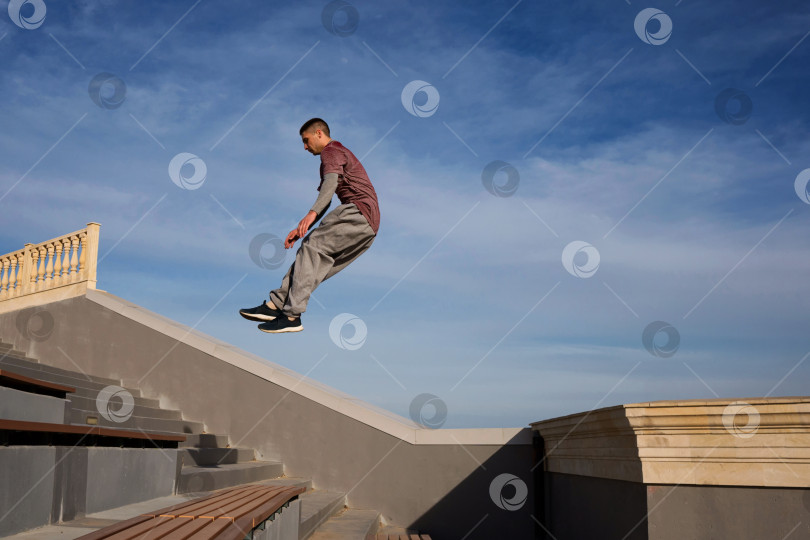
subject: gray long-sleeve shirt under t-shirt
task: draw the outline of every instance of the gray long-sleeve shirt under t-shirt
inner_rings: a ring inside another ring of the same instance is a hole
[[[320,187],[319,195],[312,207],[311,210],[316,213],[316,222],[320,219],[325,211],[330,207],[332,197],[335,193],[337,188],[339,176],[337,173],[328,173],[324,175],[323,181]]]

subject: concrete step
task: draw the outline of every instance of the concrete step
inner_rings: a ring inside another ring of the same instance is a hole
[[[84,374],[79,370],[70,370],[53,366],[47,365],[24,356],[10,353],[4,356],[0,351],[0,363],[6,362],[10,364],[25,366],[39,371],[53,373],[59,375],[68,376],[82,380],[98,383],[103,385],[120,384],[120,380],[111,378],[95,376],[90,374]]]
[[[301,520],[299,528],[299,539],[304,540],[308,538],[314,533],[316,529],[334,515],[345,509],[345,493],[320,491],[316,490],[304,493],[300,495],[301,505]]]
[[[0,385],[0,418],[8,420],[14,420],[31,422],[64,423],[66,400],[54,397],[6,387]]]
[[[5,343],[0,341],[0,358],[4,355],[11,355],[16,356],[25,357],[25,352],[14,349],[12,345]]]
[[[188,434],[204,432],[205,427],[203,423],[179,419],[168,419],[137,416],[134,413],[121,423],[114,420],[108,420],[101,415],[97,409],[90,410],[72,409],[68,413],[68,423],[75,425],[88,425],[87,418],[91,417],[96,418],[95,425],[123,429],[142,430],[148,432],[167,432]]]
[[[204,448],[229,448],[229,439],[227,435],[197,432],[186,434],[186,442],[179,443],[179,447]]]
[[[154,418],[158,418],[182,420],[182,412],[174,409],[162,409],[157,406],[147,406],[140,404],[136,400],[133,414],[138,416]],[[82,410],[97,410],[97,399],[82,395],[72,394],[68,394],[69,405],[75,409]],[[120,408],[121,402],[113,400],[113,410]]]
[[[320,526],[310,538],[312,540],[366,540],[367,536],[376,534],[379,528],[380,514],[375,510],[351,509],[347,509],[342,512],[332,517]]]
[[[30,362],[13,362],[9,363],[7,358],[0,361],[0,368],[4,368],[30,377],[75,387],[77,394],[91,396],[97,395],[99,391],[110,385],[121,386],[119,381],[113,381],[110,383],[106,383],[90,380],[80,373],[70,372],[66,373],[58,373],[54,371],[37,369],[32,366]],[[126,388],[135,398],[146,399],[141,397],[140,390],[132,388]],[[158,400],[153,399],[151,403],[142,403],[145,405],[157,406]]]
[[[213,466],[183,466],[181,470],[176,491],[177,494],[189,494],[199,492],[205,492],[243,484],[276,478],[283,476],[283,466],[282,462],[266,461],[251,461],[241,463]]]
[[[160,406],[158,399],[140,397],[138,391],[130,388],[121,387],[132,395],[134,404],[138,406],[153,408],[159,408]],[[67,396],[74,395],[92,400],[97,400],[102,389],[93,389],[80,386],[74,386],[75,392]]]
[[[178,456],[185,465],[217,465],[228,464],[251,461],[255,461],[255,452],[253,449],[241,448],[183,448],[178,452]]]
[[[7,365],[0,361],[0,369],[4,368],[19,374],[45,381],[72,386],[76,391],[67,395],[68,399],[72,399],[76,397],[84,398],[90,401],[79,402],[80,408],[88,408],[86,403],[95,401],[98,396],[100,391],[108,385],[88,381],[85,379],[77,379],[52,373],[39,371],[31,369],[27,366]],[[125,388],[133,397],[134,404],[138,407],[146,407],[156,409],[160,409],[160,403],[158,399],[141,397],[139,389]],[[176,413],[168,413],[165,415],[169,417],[178,415]]]
[[[420,534],[418,530],[395,526],[387,525],[381,527],[376,533],[374,540],[381,540],[380,537],[398,540],[402,537],[410,539],[413,534],[417,540]]]

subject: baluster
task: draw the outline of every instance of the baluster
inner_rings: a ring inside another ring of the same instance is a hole
[[[68,237],[64,237],[61,241],[63,248],[62,273],[62,283],[66,284],[70,283],[69,267],[70,251],[70,241]]]
[[[16,254],[11,257],[11,271],[9,287],[11,293],[7,296],[17,296],[20,292],[20,278],[19,273],[21,269],[21,254]]]
[[[62,255],[63,247],[62,240],[58,240],[54,242],[55,255],[54,270],[54,286],[58,286],[63,283],[62,268]]]
[[[38,284],[39,266],[39,249],[32,247],[30,250],[31,261],[32,269],[29,282],[30,284],[28,293],[36,292]]]
[[[47,264],[47,249],[43,246],[37,246],[38,255],[37,276],[37,284],[36,291],[40,291],[44,289],[45,277],[46,270]]]
[[[45,248],[47,251],[47,264],[45,270],[45,288],[47,289],[52,287],[52,277],[54,265],[54,247],[52,243],[49,243]]]
[[[86,258],[87,236],[85,232],[84,232],[79,234],[81,248],[81,252],[79,260],[80,268],[80,276],[83,280],[87,278]]]
[[[7,296],[7,292],[9,280],[9,259],[4,257],[0,263],[0,276],[3,278],[0,281],[0,299],[5,299]]]
[[[71,283],[78,280],[78,272],[77,267],[78,263],[78,259],[79,239],[77,235],[70,236],[71,249],[70,268]]]

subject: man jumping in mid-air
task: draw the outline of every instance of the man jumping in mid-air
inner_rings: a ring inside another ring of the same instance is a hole
[[[368,249],[375,239],[380,224],[380,215],[376,193],[363,166],[353,153],[337,141],[331,139],[328,125],[319,117],[307,121],[299,130],[306,151],[321,157],[319,195],[312,208],[285,240],[285,248],[290,249],[297,240],[303,238],[295,259],[282,281],[281,286],[269,293],[270,302],[265,300],[259,307],[239,310],[245,319],[261,322],[258,329],[272,333],[302,331],[301,314],[305,311],[310,296],[319,284],[343,269]],[[333,194],[337,194],[341,204],[326,216],[320,224],[307,236],[308,229],[322,217],[330,205]]]

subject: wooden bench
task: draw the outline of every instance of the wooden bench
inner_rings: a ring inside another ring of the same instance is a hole
[[[76,389],[72,387],[28,377],[4,368],[0,370],[0,386],[12,388],[19,390],[65,399],[68,393],[74,393]]]
[[[307,488],[294,486],[272,486],[252,484],[223,490],[211,495],[139,515],[80,537],[81,540],[136,540],[142,537],[151,540],[242,540],[279,510],[298,498]]]
[[[0,419],[0,444],[15,444],[14,434],[29,434],[29,439],[33,436],[38,436],[43,442],[71,445],[78,444],[77,439],[81,441],[87,438],[89,442],[97,442],[101,439],[109,439],[105,442],[117,445],[127,441],[133,442],[138,441],[142,443],[148,440],[154,444],[165,443],[175,444],[186,440],[186,435],[163,434],[90,425],[72,425],[53,423]]]
[[[367,540],[431,540],[430,536],[426,534],[378,534],[375,536],[371,536],[367,537]]]

